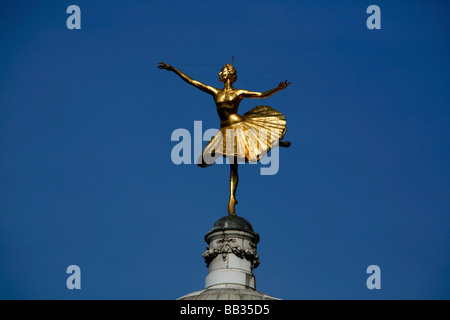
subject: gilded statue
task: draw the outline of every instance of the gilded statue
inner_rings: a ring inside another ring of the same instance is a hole
[[[269,106],[259,105],[242,115],[237,113],[241,101],[245,98],[261,99],[266,98],[284,89],[290,84],[287,80],[279,84],[276,88],[263,92],[257,92],[234,88],[233,84],[238,80],[236,70],[232,64],[225,64],[219,73],[219,80],[225,85],[220,89],[216,88],[193,79],[174,67],[160,61],[156,67],[173,72],[186,82],[211,95],[214,99],[220,120],[220,129],[204,149],[197,163],[201,167],[207,167],[213,164],[215,159],[220,156],[228,158],[230,163],[230,194],[228,206],[228,215],[236,215],[235,206],[238,202],[236,198],[236,191],[239,180],[238,173],[238,162],[255,162],[262,158],[274,146],[289,147],[291,142],[281,141],[286,133],[286,118],[282,113]]]

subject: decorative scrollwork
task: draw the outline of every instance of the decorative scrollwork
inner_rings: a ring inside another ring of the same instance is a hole
[[[206,251],[202,255],[204,259],[207,266],[219,255],[221,254],[224,261],[226,260],[228,254],[232,253],[239,257],[247,260],[251,262],[252,268],[256,268],[260,263],[259,257],[256,253],[256,246],[254,243],[250,242],[251,249],[243,249],[240,245],[235,245],[236,239],[232,238],[223,238],[217,241],[220,246],[214,249],[207,245]]]

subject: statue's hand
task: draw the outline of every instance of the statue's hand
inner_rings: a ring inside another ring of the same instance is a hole
[[[281,82],[278,86],[278,89],[282,90],[286,88],[291,82],[289,82],[286,80],[285,82]]]
[[[157,66],[157,68],[166,70],[171,71],[175,70],[174,69],[173,67],[165,63],[161,62],[159,62]]]

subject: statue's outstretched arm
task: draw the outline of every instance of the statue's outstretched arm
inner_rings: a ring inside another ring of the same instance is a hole
[[[215,95],[218,91],[217,89],[211,86],[207,85],[204,84],[198,81],[191,78],[182,72],[175,68],[174,67],[162,62],[160,62],[157,67],[160,69],[162,69],[174,72],[176,74],[182,79],[188,83],[201,90],[212,95]]]
[[[276,88],[269,90],[265,92],[257,92],[244,90],[240,90],[239,95],[240,95],[244,98],[266,98],[281,90],[285,89],[291,82],[287,82],[287,79],[285,82],[281,82]]]

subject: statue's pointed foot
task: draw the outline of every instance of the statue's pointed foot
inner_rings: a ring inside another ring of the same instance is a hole
[[[291,146],[291,142],[289,141],[280,141],[279,144],[280,147],[284,147],[286,148]]]

